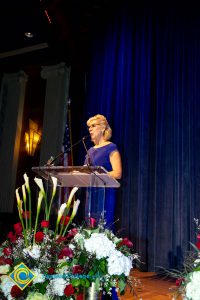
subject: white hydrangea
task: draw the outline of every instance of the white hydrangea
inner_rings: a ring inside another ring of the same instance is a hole
[[[33,274],[34,272],[35,278],[33,280],[33,284],[39,283],[43,283],[45,281],[45,277],[44,274],[41,273],[40,269],[35,268],[33,269],[32,270]]]
[[[51,296],[52,295],[63,296],[64,294],[64,290],[66,286],[67,282],[67,281],[62,278],[56,278],[51,280],[50,281],[50,282],[48,286],[47,287],[47,294]]]
[[[73,250],[75,249],[75,246],[73,244],[69,244],[69,246],[68,247]]]
[[[16,284],[11,280],[10,280],[8,276],[4,275],[0,277],[1,279],[1,286],[0,284],[1,289],[7,300],[11,300],[14,299],[10,294],[11,288]]]
[[[58,267],[56,269],[56,273],[61,274],[65,274],[69,272],[69,268],[68,265],[66,265],[65,262],[66,264],[67,259],[66,261],[66,258],[62,258],[64,259],[59,259],[58,262]],[[61,267],[60,267],[62,264],[65,264]]]
[[[4,264],[6,265],[0,265],[0,274],[7,274],[8,273],[10,269],[10,265],[8,264]]]
[[[194,271],[194,272],[190,274],[190,281],[186,286],[186,295],[187,299],[194,300],[199,300],[200,298],[200,287],[199,289],[200,283],[200,271]]]
[[[74,240],[77,242],[80,240],[84,240],[84,235],[80,233],[78,233],[74,236]]]
[[[200,259],[199,258],[195,260],[194,263],[194,267],[195,267],[200,263]]]
[[[112,241],[109,240],[105,234],[101,233],[93,233],[90,238],[85,240],[84,243],[85,248],[88,252],[96,255],[97,259],[99,259],[107,257],[114,251],[116,246],[115,245]]]
[[[40,257],[40,246],[38,245],[34,245],[29,247],[24,249],[23,248],[23,252],[25,256],[29,256],[35,259],[41,258]]]
[[[74,238],[74,241],[79,245],[82,250],[84,249],[84,241],[85,239],[83,235],[79,233],[77,233]]]
[[[30,292],[32,293],[28,293],[28,295],[26,299],[27,300],[49,300],[50,298],[46,295],[44,295],[38,292]]]
[[[128,276],[132,267],[132,259],[131,257],[127,257],[119,251],[117,250],[116,250],[107,258],[108,264],[108,274],[113,275],[119,275],[124,274],[127,276]]]

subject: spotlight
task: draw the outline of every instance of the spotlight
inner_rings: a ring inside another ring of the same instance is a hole
[[[25,32],[25,36],[28,38],[33,38],[34,36],[35,35],[31,32]]]

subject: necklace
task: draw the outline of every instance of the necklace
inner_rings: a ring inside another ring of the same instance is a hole
[[[94,147],[96,148],[104,146],[109,144],[112,142],[106,141],[100,143],[95,145]]]

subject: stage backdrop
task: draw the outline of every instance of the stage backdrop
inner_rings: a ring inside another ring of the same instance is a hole
[[[189,248],[189,241],[195,241],[195,226],[193,218],[200,218],[200,64],[200,20],[196,8],[166,8],[154,10],[149,8],[136,7],[132,10],[128,7],[111,14],[107,20],[101,21],[101,27],[98,19],[94,32],[93,42],[91,46],[91,65],[86,78],[86,97],[87,101],[82,119],[83,125],[90,116],[101,112],[107,117],[113,130],[113,136],[112,141],[118,145],[122,156],[123,166],[123,177],[119,194],[118,206],[116,218],[120,216],[120,223],[118,227],[122,229],[122,234],[129,237],[134,242],[134,246],[145,264],[141,267],[145,270],[156,270],[160,266],[170,268],[179,266],[185,251]]]

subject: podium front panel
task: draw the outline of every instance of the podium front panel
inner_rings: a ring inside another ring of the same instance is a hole
[[[119,182],[110,176],[104,168],[100,166],[71,166],[67,167],[59,166],[45,166],[43,167],[33,167],[32,170],[40,176],[47,180],[52,176],[56,177],[58,181],[58,185],[62,187],[75,187],[73,186],[82,187],[105,187],[116,188],[120,186]]]

